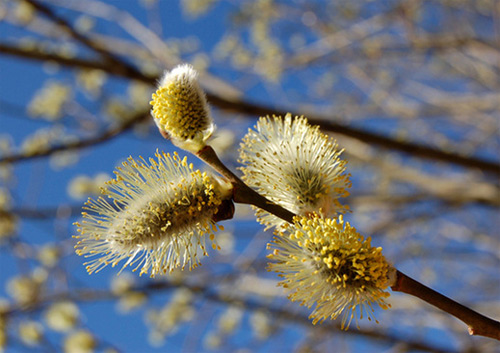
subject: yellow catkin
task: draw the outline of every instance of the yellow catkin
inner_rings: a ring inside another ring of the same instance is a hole
[[[296,217],[294,224],[283,230],[277,231],[276,237],[269,247],[273,251],[268,257],[273,261],[268,268],[281,274],[283,280],[280,284],[290,292],[289,298],[309,307],[316,305],[310,316],[314,323],[321,322],[328,318],[336,318],[342,315],[341,326],[347,330],[353,318],[362,318],[365,311],[369,319],[373,316],[372,304],[376,303],[385,310],[388,306],[384,300],[390,295],[385,290],[389,285],[395,271],[382,254],[381,249],[372,247],[369,238],[364,238],[341,216],[337,219],[324,219],[315,214],[307,217]]]
[[[119,262],[126,261],[122,268],[133,265],[133,271],[140,270],[140,274],[148,273],[152,276],[169,272],[178,266],[191,268],[198,266],[200,254],[206,256],[205,235],[209,238],[213,248],[217,248],[214,234],[217,230],[213,220],[214,215],[223,201],[231,197],[230,186],[210,175],[193,169],[193,165],[188,163],[176,154],[156,153],[157,160],[150,159],[149,165],[144,159],[135,160],[131,158],[116,170],[116,178],[109,181],[102,193],[109,198],[89,199],[84,208],[83,220],[77,223],[79,235],[74,237],[78,239],[75,252],[80,255],[96,257],[86,263],[89,273],[97,272],[109,264],[115,267]]]
[[[195,153],[205,145],[205,141],[210,137],[214,129],[214,127],[205,95],[199,85],[197,78],[197,72],[193,69],[191,65],[185,64],[178,66],[171,71],[166,72],[160,82],[158,89],[153,93],[151,102],[152,110],[152,115],[157,126],[163,134],[168,136],[176,146]]]
[[[293,117],[288,113],[284,118],[280,116],[269,116],[260,118],[254,130],[250,129],[244,138],[240,150],[240,162],[244,164],[243,171],[243,179],[267,198],[298,215],[305,215],[316,212],[325,217],[335,217],[349,209],[340,203],[339,199],[349,195],[348,190],[351,186],[349,175],[345,174],[346,162],[339,158],[342,151],[338,149],[337,143],[320,131],[318,126],[311,126],[305,117]],[[260,222],[270,227],[284,225],[282,220],[262,210],[256,210]]]

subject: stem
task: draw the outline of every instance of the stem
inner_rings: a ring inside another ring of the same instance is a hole
[[[206,146],[196,153],[197,157],[205,162],[231,182],[233,186],[233,202],[253,205],[262,209],[292,224],[295,214],[272,202],[249,187],[222,163],[211,146]]]
[[[496,321],[484,316],[437,292],[420,283],[397,270],[397,277],[395,285],[390,288],[394,291],[397,291],[412,295],[452,315],[468,325],[469,335],[478,335],[500,340],[500,322]]]
[[[468,330],[471,335],[478,335],[500,340],[500,322],[490,319],[435,291],[411,278],[399,271],[396,271],[396,283],[390,288],[394,291],[397,291],[412,295],[442,310],[459,319],[468,325]],[[270,201],[249,187],[223,164],[218,157],[212,147],[206,146],[196,153],[198,157],[222,175],[232,183],[233,187],[233,201],[237,203],[251,204],[267,211],[279,217],[288,222],[292,223],[295,215],[278,205]]]

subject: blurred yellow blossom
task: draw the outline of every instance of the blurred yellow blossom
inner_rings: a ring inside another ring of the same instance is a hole
[[[217,324],[219,329],[222,333],[227,334],[232,332],[236,330],[240,324],[243,317],[243,312],[242,308],[234,306],[229,306],[222,314],[219,319]]]
[[[10,208],[12,200],[10,193],[8,189],[3,187],[0,187],[0,210],[5,210]]]
[[[28,2],[23,0],[15,1],[15,5],[13,13],[15,19],[19,22],[23,24],[27,24],[32,21],[35,17],[36,11],[34,7],[29,3]]]
[[[65,301],[52,304],[49,308],[45,311],[44,316],[45,321],[50,328],[55,331],[62,332],[66,332],[71,330],[75,327],[79,320],[80,313],[77,305],[69,301]]]
[[[135,283],[135,278],[129,273],[125,273],[121,275],[113,277],[110,282],[110,288],[112,293],[116,295],[122,295],[130,291],[133,287]]]
[[[74,25],[76,30],[81,33],[85,33],[91,31],[94,27],[96,22],[94,18],[86,15],[80,15],[76,20]]]
[[[24,321],[19,324],[19,337],[26,345],[30,346],[34,346],[39,345],[43,338],[43,326],[39,323],[35,321]]]
[[[216,0],[182,0],[181,3],[184,14],[194,18],[198,17],[206,13],[215,1]]]
[[[94,96],[100,95],[101,89],[107,78],[107,74],[101,70],[83,70],[78,73],[77,78],[77,82],[81,87]]]
[[[49,162],[52,169],[57,171],[75,165],[79,160],[79,153],[73,150],[61,150],[63,151],[58,151],[51,154]]]
[[[95,196],[100,194],[101,189],[110,178],[109,174],[105,173],[99,173],[92,177],[85,175],[78,175],[71,180],[68,186],[67,192],[71,198],[76,199],[81,199],[85,198],[89,196]]]
[[[262,340],[268,338],[271,334],[273,330],[271,323],[271,319],[270,315],[266,312],[261,310],[258,310],[251,313],[250,318],[250,325],[252,329],[254,334],[257,338]]]
[[[70,86],[54,81],[49,81],[38,91],[36,93],[29,104],[28,109],[28,115],[35,117],[42,117],[48,120],[53,121],[62,117],[62,109],[65,103],[67,103],[71,97],[72,90]]]
[[[129,106],[125,101],[125,99],[118,97],[114,96],[107,100],[104,106],[104,114],[109,117],[112,121],[116,123],[123,124],[129,121],[133,117],[134,113],[134,109]]]
[[[129,312],[138,308],[142,306],[147,300],[147,296],[145,293],[137,291],[130,291],[120,296],[117,304],[119,312],[125,313]]]
[[[153,88],[149,85],[144,83],[133,81],[128,87],[127,91],[127,95],[129,100],[130,105],[132,106],[134,110],[138,111],[149,108],[148,102],[152,94]]]
[[[55,266],[59,260],[61,256],[61,249],[55,245],[53,244],[46,244],[42,246],[42,247],[38,252],[37,257],[41,264],[45,266],[50,268]]]
[[[41,294],[41,287],[42,281],[34,275],[29,276],[20,276],[12,278],[8,281],[7,286],[7,293],[18,303],[22,305],[27,305],[34,304],[39,298]]]
[[[220,348],[222,344],[223,337],[217,332],[210,332],[205,335],[203,343],[206,349],[214,350]]]
[[[181,323],[189,321],[194,317],[195,311],[192,302],[194,297],[191,291],[184,288],[176,290],[171,299],[161,310],[152,310],[148,311],[146,318],[152,327],[149,337],[151,344],[156,345],[162,344],[166,335],[175,333]]]
[[[96,349],[97,343],[93,335],[89,331],[85,330],[79,330],[69,334],[64,340],[64,345],[63,343],[65,353],[92,353]]]
[[[34,133],[27,136],[22,143],[21,149],[24,154],[29,156],[38,154],[49,150],[52,145],[54,145],[54,142],[59,141],[63,134],[63,129],[60,127],[52,127],[54,128],[42,129],[36,130]]]

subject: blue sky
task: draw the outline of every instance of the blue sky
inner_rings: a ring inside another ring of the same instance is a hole
[[[57,169],[49,158],[15,163],[14,179],[5,184],[12,189],[13,207],[17,209],[31,209],[35,208],[56,210],[59,219],[28,219],[21,222],[16,243],[29,244],[27,256],[21,245],[14,254],[5,243],[0,248],[0,297],[8,297],[5,284],[15,275],[30,273],[38,265],[29,253],[47,243],[64,244],[65,253],[58,268],[51,275],[65,277],[58,284],[69,291],[83,288],[108,289],[110,281],[116,277],[117,268],[108,268],[89,277],[82,265],[83,259],[72,253],[73,235],[76,231],[73,223],[79,219],[78,211],[64,217],[69,208],[79,208],[84,201],[71,198],[66,189],[76,175],[94,176],[102,172],[111,175],[118,164],[129,156],[151,158],[157,149],[169,152],[177,150],[170,142],[163,140],[151,123],[145,137],[129,131],[104,143],[80,151],[74,164]],[[203,349],[202,333],[210,332],[216,325],[224,306],[199,297],[195,304],[197,315],[206,315],[209,319],[184,325],[159,348],[146,343],[150,329],[144,322],[145,311],[141,309],[127,314],[117,313],[114,303],[108,299],[80,304],[82,326],[99,334],[99,351],[103,351],[110,345],[122,352],[174,352],[182,350]],[[51,127],[52,123],[42,119],[28,118],[24,111],[31,99],[47,79],[74,85],[74,71],[0,54],[0,138],[7,135],[17,150],[25,138],[39,129]],[[213,15],[195,19],[186,17],[176,1],[161,1],[158,12],[147,13],[138,1],[108,1],[107,3],[129,12],[143,24],[157,17],[162,20],[163,39],[196,37],[200,51],[210,52],[230,25],[228,14],[239,6],[238,2],[217,2]],[[229,82],[244,93],[246,98],[273,106],[298,108],[308,76],[320,80],[324,69],[314,67],[291,73],[277,89],[254,75],[244,76],[222,63],[216,63],[209,72]],[[262,342],[254,340],[247,313],[238,334],[229,338],[229,348],[247,347],[251,351],[273,352],[294,350],[306,332],[301,325],[293,324],[277,332],[273,340]],[[260,226],[242,212],[240,216],[246,218],[223,222],[224,226],[237,235],[234,258],[253,252],[262,258],[265,253],[265,239],[271,238],[271,233],[260,233]],[[426,327],[414,334],[410,316],[391,329],[391,334],[416,340],[424,338],[439,347],[457,349],[459,344],[453,335],[445,330]],[[437,268],[442,265],[439,258],[416,259],[391,247],[392,237],[375,237],[390,255],[401,260],[397,267],[405,271],[416,271],[420,268]],[[500,226],[494,219],[498,210],[474,205],[456,212],[450,207],[443,219],[452,223],[477,214],[477,223],[487,219],[486,228]],[[353,352],[390,350],[390,345],[371,341],[368,349],[366,341],[355,335],[334,332],[332,341],[339,347],[350,347]],[[222,128],[233,130],[238,141],[254,122],[214,110],[215,122]],[[387,133],[402,130],[390,117],[374,115],[370,118],[351,122],[368,130]],[[371,166],[364,167],[354,160],[353,179],[353,193],[375,189],[379,179],[370,180]],[[459,282],[461,271],[482,271],[466,263],[457,265],[458,273],[452,273],[449,279],[435,282],[439,289],[460,297],[465,285]],[[431,81],[435,87],[462,93],[479,89],[467,82],[457,85],[456,80],[432,82],[433,76],[424,68],[413,73],[422,82]],[[213,252],[204,260],[202,276],[208,273],[221,278],[229,271],[224,255]],[[397,243],[415,246],[419,241],[426,242],[435,231],[430,223],[421,229],[417,224],[408,229],[408,238],[396,238]],[[0,42],[16,44],[23,36],[35,34],[0,21]],[[427,125],[452,139],[467,135],[468,126],[450,126],[436,118]],[[123,79],[110,77],[103,89],[107,96],[126,97],[128,85]],[[98,20],[95,29],[98,33],[130,40],[130,36],[117,26]],[[96,101],[86,98],[80,88],[74,93],[85,108],[104,122],[104,115]],[[150,308],[162,308],[171,293],[158,290],[147,297]],[[408,213],[424,213],[430,209],[439,209],[439,202],[429,201],[408,207]],[[339,72],[337,84],[348,93],[360,94],[356,85],[344,77],[345,72]],[[415,133],[419,122],[407,120],[401,123],[415,139],[425,141],[428,135]],[[79,122],[65,115],[60,122],[68,127],[63,133],[69,136],[78,132]],[[427,13],[427,29],[431,32],[440,28],[440,13]],[[499,160],[494,143],[478,149],[481,157]],[[469,243],[453,240],[445,246],[458,254],[469,249]],[[425,162],[397,155],[406,166],[420,166]],[[15,342],[6,352],[36,352]],[[57,13],[73,22],[77,17],[73,11],[63,10]],[[293,311],[308,312],[294,303],[285,303],[283,308]],[[422,171],[439,173],[441,166],[423,165]],[[462,172],[460,168],[451,167],[442,175],[449,177]],[[46,330],[49,339],[58,342],[63,335]],[[148,277],[135,278],[138,285],[155,282]],[[28,314],[32,319],[40,320],[43,310]],[[405,183],[391,192],[412,190]],[[289,23],[276,31],[276,35],[286,33],[285,28],[295,24]],[[363,320],[362,327],[370,329],[378,326]],[[362,220],[355,212],[346,216],[350,220]],[[317,98],[328,112],[330,102]],[[480,292],[488,300],[495,300],[495,290],[491,296]],[[200,163],[191,155],[189,161],[202,168]],[[386,315],[377,309],[377,318],[383,319]],[[486,19],[482,25],[488,30],[491,23]],[[260,274],[275,280],[275,274]],[[492,134],[498,145],[499,135]],[[194,55],[187,55],[184,59],[192,59]],[[376,8],[364,14],[369,16]],[[196,270],[191,275],[196,279]],[[254,273],[251,268],[246,274]]]

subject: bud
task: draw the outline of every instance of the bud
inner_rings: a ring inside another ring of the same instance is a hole
[[[153,108],[151,113],[157,126],[162,134],[166,137],[171,138],[172,142],[178,147],[189,151],[195,153],[202,149],[205,145],[205,141],[212,135],[215,127],[213,123],[207,101],[204,93],[200,87],[198,81],[198,75],[191,65],[187,64],[176,66],[171,72],[166,71],[160,82],[158,89],[152,96],[151,104]]]

